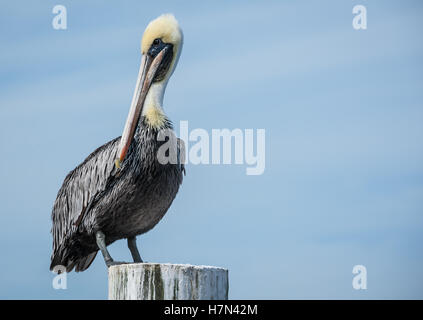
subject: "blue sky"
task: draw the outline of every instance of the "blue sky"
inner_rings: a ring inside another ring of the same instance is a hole
[[[146,261],[215,265],[230,268],[230,298],[249,299],[331,298],[346,299],[423,298],[423,83],[422,4],[418,1],[269,1],[263,2],[229,1],[156,1],[143,4],[139,1],[110,2],[100,1],[2,1],[0,15],[0,147],[1,151],[0,182],[0,299],[107,299],[107,272],[100,255],[87,272],[68,274],[68,290],[53,290],[52,285],[53,274],[48,270],[51,250],[50,220],[51,208],[65,175],[97,147],[121,134],[130,104],[139,66],[141,35],[147,23],[162,13],[173,12],[184,30],[185,43],[179,64],[167,88],[163,107],[178,128],[179,120],[188,120],[191,129],[240,128],[266,128],[266,170],[262,176],[247,176],[242,165],[188,165],[184,183],[169,212],[156,228],[137,239],[141,252]],[[367,5],[368,29],[360,32],[352,28],[352,7],[357,4]],[[352,287],[352,267],[358,264],[366,265],[368,290],[355,291]],[[66,5],[68,29],[59,31],[52,28],[52,8],[57,4]],[[110,246],[111,255],[118,260],[130,260],[125,240]]]

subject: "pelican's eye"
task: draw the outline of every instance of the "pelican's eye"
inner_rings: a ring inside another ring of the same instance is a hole
[[[154,38],[153,45],[155,45],[156,46],[160,44],[161,43],[161,39],[157,38],[155,40]]]

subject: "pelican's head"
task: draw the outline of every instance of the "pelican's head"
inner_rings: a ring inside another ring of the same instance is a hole
[[[160,58],[161,62],[154,79],[153,82],[158,82],[167,80],[171,76],[179,58],[183,42],[183,35],[178,23],[174,16],[171,14],[164,14],[149,23],[143,35],[141,43],[141,51],[142,55],[153,59],[163,52],[163,58]]]
[[[183,42],[183,35],[178,23],[174,16],[170,14],[164,14],[149,23],[142,37],[141,46],[142,59],[137,81],[129,113],[120,143],[119,156],[117,160],[117,167],[123,161],[131,143],[139,118],[143,111],[145,104],[154,104],[161,105],[165,88],[168,80],[173,72],[179,58]]]

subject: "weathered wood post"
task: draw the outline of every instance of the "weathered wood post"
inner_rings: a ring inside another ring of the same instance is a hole
[[[209,300],[228,300],[228,269],[209,266],[200,266],[177,264],[140,263],[111,266],[108,273],[109,281],[109,300]]]

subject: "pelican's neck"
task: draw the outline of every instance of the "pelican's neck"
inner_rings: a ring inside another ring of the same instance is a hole
[[[142,112],[142,116],[146,118],[147,122],[151,127],[159,129],[163,127],[167,120],[162,107],[163,103],[163,99],[165,90],[166,89],[167,81],[157,82],[152,84],[150,88],[146,97]]]

